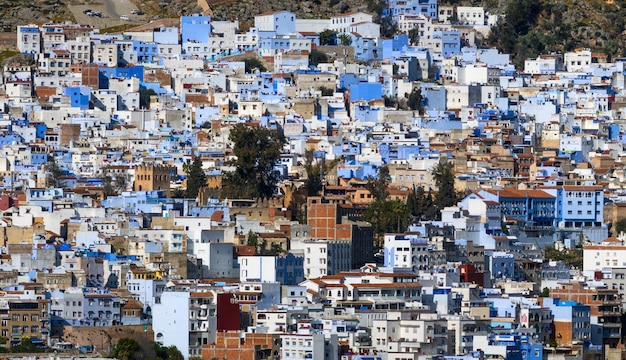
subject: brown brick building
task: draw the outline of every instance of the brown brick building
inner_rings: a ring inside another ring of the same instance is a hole
[[[204,345],[202,349],[202,359],[255,360],[273,359],[279,356],[280,346],[280,334],[247,333],[243,334],[239,332],[217,332],[216,344]]]
[[[307,200],[307,221],[311,229],[311,239],[318,239],[346,241],[351,242],[351,268],[356,269],[373,260],[374,236],[372,227],[370,223],[362,221],[362,210],[351,205],[340,202],[335,202],[329,201],[322,197],[309,197]]]

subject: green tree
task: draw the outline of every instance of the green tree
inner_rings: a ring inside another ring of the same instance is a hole
[[[324,46],[329,45],[335,45],[336,43],[336,32],[335,32],[331,30],[325,30],[319,33],[319,37],[320,45]]]
[[[334,89],[322,86],[322,87],[319,88],[320,92],[321,90],[322,96],[332,96],[334,93]]]
[[[455,177],[453,170],[452,163],[448,162],[440,162],[433,168],[432,175],[438,188],[438,190],[434,200],[434,205],[439,212],[445,208],[454,205],[457,200],[457,195],[454,187]]]
[[[343,33],[338,36],[338,40],[340,41],[341,45],[346,46],[350,46],[352,43],[352,39],[349,34]]]
[[[30,338],[24,336],[21,340],[20,344],[12,346],[11,348],[11,352],[14,353],[32,353],[39,352],[42,350],[38,348],[37,347],[37,346],[31,342]]]
[[[381,18],[380,23],[380,33],[383,38],[391,38],[397,33],[398,29],[397,25],[396,25],[391,16],[386,16]]]
[[[247,237],[247,241],[246,245],[249,246],[253,246],[256,248],[259,244],[258,239],[259,237],[257,233],[250,230],[248,233]]]
[[[370,222],[374,229],[374,234],[378,237],[378,243],[384,234],[390,232],[401,232],[405,231],[408,225],[409,213],[407,205],[398,200],[376,200],[369,205],[364,215],[364,220]]]
[[[389,169],[386,165],[382,165],[379,169],[377,177],[368,177],[365,187],[369,190],[373,197],[375,201],[383,201],[387,199],[388,195],[388,190],[391,179]]]
[[[143,109],[148,109],[150,106],[150,97],[158,94],[152,89],[148,89],[142,88],[144,89],[139,88],[140,107]]]
[[[139,349],[139,345],[136,340],[128,338],[121,338],[118,342],[113,351],[113,357],[120,360],[128,360],[132,359],[135,353]]]
[[[410,44],[415,46],[419,44],[420,36],[419,30],[418,28],[414,28],[410,30],[409,29],[408,36]]]
[[[410,94],[408,94],[407,99],[407,103],[408,107],[412,110],[417,111],[421,114],[423,114],[423,110],[422,101],[423,101],[421,88],[414,88]]]
[[[614,236],[618,236],[621,232],[626,232],[626,218],[625,218],[617,221],[614,225],[614,230],[612,231]]]
[[[583,261],[583,251],[582,247],[573,248],[562,251],[557,250],[553,246],[549,245],[544,248],[544,258],[547,260],[562,261],[571,266],[577,269],[582,269]]]
[[[383,95],[383,98],[385,107],[387,107],[392,108],[397,106],[397,103],[398,101],[396,97],[390,97],[386,95]]]
[[[54,156],[48,156],[48,160],[45,166],[44,165],[46,183],[46,187],[59,187],[60,183],[59,178],[63,173],[61,169],[58,165]]]
[[[309,64],[313,66],[316,66],[321,63],[326,63],[328,62],[328,58],[326,54],[324,52],[317,50],[313,50],[312,49],[309,55]]]
[[[282,148],[286,141],[284,135],[278,130],[259,127],[250,127],[243,124],[237,124],[231,129],[229,138],[233,144],[233,154],[237,157],[228,164],[235,166],[235,170],[224,174],[222,182],[222,197],[235,198],[270,198],[274,195],[277,183],[280,179],[280,173],[273,168],[280,158]]]
[[[127,184],[127,180],[125,175],[116,175],[115,178],[107,174],[101,177],[103,185],[103,191],[106,196],[110,196],[119,194],[126,190]]]
[[[434,204],[434,201],[431,190],[426,194],[424,202],[424,208],[423,219],[426,220],[436,220],[440,217],[440,213]]]
[[[266,68],[260,59],[256,57],[248,57],[243,60],[245,65],[245,72],[248,73],[252,73],[257,68],[260,72],[264,72],[268,70]]]
[[[187,175],[187,180],[186,197],[194,199],[197,197],[199,191],[202,187],[206,186],[206,176],[204,171],[202,168],[202,161],[199,156],[195,156],[195,157],[192,163],[187,162],[183,167],[183,168]]]
[[[426,192],[423,186],[420,186],[413,189],[413,190],[409,195],[407,201],[407,207],[410,214],[414,219],[419,220],[436,220],[438,216],[438,212],[434,205],[434,200],[433,200],[431,192]]]
[[[539,295],[539,297],[549,297],[549,292],[550,294],[549,288],[546,287],[544,288],[543,289]]]
[[[316,196],[320,194],[325,176],[331,169],[335,167],[337,163],[335,160],[331,161],[327,161],[322,158],[315,158],[315,154],[313,150],[307,149],[304,156],[305,162],[304,167],[307,177],[304,185],[305,191],[307,196]]]
[[[284,251],[281,245],[277,243],[272,243],[270,251],[270,254],[274,256],[278,256],[285,252]]]
[[[157,343],[155,343],[155,347],[156,357],[157,360],[183,360],[184,358],[181,352],[177,348],[176,346],[172,345],[167,347],[161,346]]]
[[[171,198],[176,198],[180,199],[185,197],[185,192],[184,190],[180,188],[175,188],[177,189],[174,189],[171,195]]]

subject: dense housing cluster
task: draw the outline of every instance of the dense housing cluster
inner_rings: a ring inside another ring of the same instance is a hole
[[[475,46],[500,19],[479,7],[439,6],[435,0],[391,0],[382,25],[366,12],[342,13],[327,19],[301,19],[286,11],[258,14],[251,28],[240,32],[238,21],[215,21],[202,14],[159,20],[116,34],[104,34],[88,25],[60,24],[18,26],[17,45],[25,59],[3,66],[0,124],[0,235],[3,240],[0,258],[0,344],[8,350],[28,343],[60,350],[82,346],[106,353],[117,341],[101,336],[74,338],[57,329],[132,328],[163,346],[177,346],[185,359],[443,360],[476,359],[538,360],[587,353],[612,359],[622,357],[622,315],[626,269],[626,206],[624,200],[624,61],[583,49],[525,60],[524,69],[515,69],[507,54]],[[397,32],[391,38],[380,37],[390,23]]]

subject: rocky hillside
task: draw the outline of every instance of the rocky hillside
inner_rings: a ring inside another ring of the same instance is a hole
[[[58,21],[73,20],[73,17],[68,8],[68,0],[0,0],[0,31],[5,32],[14,32],[17,25],[32,23],[40,24],[50,21]]]

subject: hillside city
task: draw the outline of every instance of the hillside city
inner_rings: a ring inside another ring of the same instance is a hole
[[[0,353],[54,352],[56,358],[75,355],[109,358],[280,360],[526,360],[623,359],[626,354],[623,307],[626,300],[625,75],[625,60],[584,48],[527,59],[517,69],[509,55],[481,46],[493,26],[505,20],[478,7],[438,5],[436,0],[389,0],[382,22],[367,12],[342,13],[327,19],[300,19],[288,10],[257,14],[250,29],[240,29],[238,21],[216,21],[204,14],[159,19],[116,33],[103,33],[90,25],[67,23],[17,26],[16,41],[20,55],[3,66],[0,102]]]

